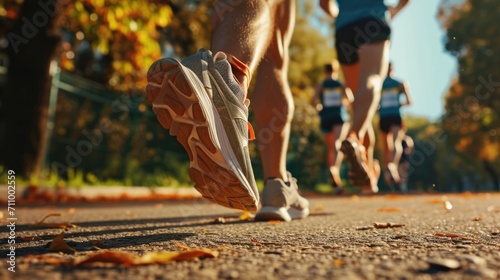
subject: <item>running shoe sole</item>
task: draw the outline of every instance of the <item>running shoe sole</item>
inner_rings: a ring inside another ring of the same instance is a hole
[[[148,72],[147,98],[153,105],[153,109],[159,122],[164,128],[169,130],[170,135],[176,136],[179,141],[189,155],[190,163],[189,176],[195,184],[195,188],[207,199],[220,205],[227,207],[250,211],[257,211],[258,197],[241,183],[239,178],[225,159],[221,150],[221,141],[226,143],[227,139],[219,139],[216,134],[215,125],[221,121],[203,85],[193,72],[174,59],[166,58],[153,63]]]
[[[302,210],[292,207],[287,208],[283,207],[276,207],[266,206],[261,208],[254,218],[255,221],[269,221],[274,220],[290,222],[293,219],[301,219],[307,217],[309,214],[309,209],[307,208]]]
[[[362,159],[361,152],[353,146],[349,140],[343,140],[341,147],[341,151],[344,153],[345,157],[349,164],[349,179],[352,184],[356,186],[370,186],[371,182],[368,171],[368,168]]]

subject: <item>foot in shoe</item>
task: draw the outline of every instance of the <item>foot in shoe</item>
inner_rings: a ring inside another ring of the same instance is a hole
[[[292,177],[288,171],[287,173],[287,182],[279,178],[275,178],[266,180],[262,195],[262,206],[255,216],[255,221],[267,221],[271,220],[290,221],[294,219],[306,218],[309,214],[309,204],[308,200],[298,194],[298,189],[296,179]]]
[[[214,59],[209,51],[202,51],[180,62],[174,59],[168,58],[157,61],[149,68],[148,75],[147,98],[153,105],[153,110],[157,115],[157,119],[163,127],[170,130],[170,134],[176,136],[187,152],[190,159],[190,166],[189,175],[194,182],[197,189],[203,196],[212,201],[227,207],[253,211],[257,210],[259,198],[253,175],[248,154],[248,137],[241,136],[237,138],[232,137],[237,129],[241,130],[240,135],[248,135],[248,129],[247,125],[242,129],[238,119],[247,119],[248,112],[244,103],[230,105],[225,108],[228,113],[221,113],[218,106],[226,106],[214,102],[214,94],[228,96],[232,95],[233,99],[238,100],[231,81],[225,82],[215,65]],[[218,97],[218,100],[227,100],[231,97]],[[235,106],[239,112],[233,113]],[[222,122],[229,117],[229,121]],[[239,146],[231,142],[238,142]]]
[[[352,184],[357,187],[363,188],[370,188],[373,193],[378,192],[377,181],[372,171],[368,165],[365,149],[359,142],[356,138],[350,136],[342,142],[341,150],[344,154],[347,161],[349,165],[349,179]]]

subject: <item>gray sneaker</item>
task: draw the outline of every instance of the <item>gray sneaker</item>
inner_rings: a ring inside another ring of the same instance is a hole
[[[251,211],[256,211],[259,200],[259,196],[250,162],[248,150],[249,130],[248,121],[248,110],[245,104],[243,91],[232,75],[230,65],[223,53],[218,53],[214,58],[210,51],[202,50],[200,52],[185,59],[180,62],[171,58],[160,59],[151,66],[148,72],[147,98],[152,104],[158,120],[163,127],[170,130],[170,134],[176,136],[187,152],[190,159],[189,177],[194,181],[196,189],[206,198],[214,202],[227,207]]]
[[[287,171],[288,183],[278,178],[266,180],[262,196],[262,207],[255,216],[255,220],[260,221],[278,220],[285,221],[290,221],[294,219],[306,218],[309,214],[309,204],[308,200],[301,196],[298,192],[297,180],[291,176],[291,174]]]

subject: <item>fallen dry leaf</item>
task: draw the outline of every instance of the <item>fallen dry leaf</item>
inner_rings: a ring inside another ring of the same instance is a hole
[[[198,248],[200,249],[190,249],[189,251],[179,252],[178,251],[178,255],[172,258],[173,261],[182,261],[189,260],[197,258],[204,258],[208,257],[209,258],[213,258],[217,257],[219,252],[208,249],[202,248]]]
[[[60,228],[64,229],[69,228],[74,228],[79,227],[75,225],[67,222],[57,223],[45,223],[44,221],[49,218],[51,217],[58,216],[62,216],[62,214],[60,213],[54,213],[46,215],[43,219],[33,225],[34,226],[41,226],[51,228]]]
[[[475,217],[471,220],[474,221],[481,221],[482,219],[482,217]]]
[[[375,228],[379,229],[384,228],[388,228],[403,227],[404,225],[405,224],[391,223],[383,223],[375,222],[374,225]]]
[[[271,224],[279,224],[283,222],[279,220],[278,220],[269,220],[268,223]]]
[[[76,250],[69,246],[64,240],[64,232],[61,232],[60,234],[56,236],[52,242],[51,242],[49,247],[49,251],[54,252],[67,252],[65,253],[72,252],[76,252]]]
[[[61,216],[61,213],[52,213],[47,215],[38,222],[33,225],[36,226],[41,225],[44,221],[50,217],[57,216]]]
[[[379,212],[398,212],[402,211],[402,209],[397,207],[382,207],[377,210]]]
[[[247,211],[244,211],[239,217],[240,220],[244,221],[248,220],[252,220],[254,219],[254,215]]]
[[[442,234],[444,233],[436,233],[433,235],[440,237],[456,238],[468,240],[472,240],[473,239],[469,238],[456,234],[450,233]]]
[[[266,246],[255,239],[256,238],[251,237],[250,240],[255,244],[261,247],[265,247]]]
[[[214,258],[218,256],[219,252],[203,248],[198,249],[190,249],[186,251],[179,252],[175,251],[169,251],[153,252],[147,253],[141,257],[131,253],[116,251],[104,251],[79,260],[74,262],[74,266],[87,265],[97,263],[104,263],[122,265],[127,266],[159,264],[163,264],[174,261],[182,261],[191,260],[197,258]]]
[[[165,251],[163,252],[154,252],[148,253],[144,255],[134,263],[137,264],[144,265],[151,264],[161,264],[169,262],[174,261],[174,258],[178,256],[180,254],[179,252],[171,251]]]
[[[89,256],[81,259],[74,262],[73,266],[78,266],[90,264],[95,263],[107,263],[123,265],[133,265],[137,262],[138,258],[137,256],[130,253],[118,251],[104,251]]]

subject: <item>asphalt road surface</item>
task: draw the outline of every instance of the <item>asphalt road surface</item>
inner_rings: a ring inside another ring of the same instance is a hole
[[[13,215],[7,211],[7,204],[2,211],[2,228],[0,242],[0,279],[243,279],[500,279],[500,194],[464,194],[405,195],[385,195],[369,197],[311,197],[312,215],[306,219],[289,222],[256,222],[241,216],[243,212],[221,207],[203,200],[100,203],[17,206]],[[95,263],[85,266],[67,265],[96,253],[120,251],[139,257],[152,252],[187,250],[186,248],[206,248],[218,253],[216,258],[197,258],[160,264],[115,264]],[[76,251],[67,253],[51,252],[49,245],[60,232],[65,232],[63,240]],[[47,218],[42,224],[34,225],[48,214],[62,214]]]

